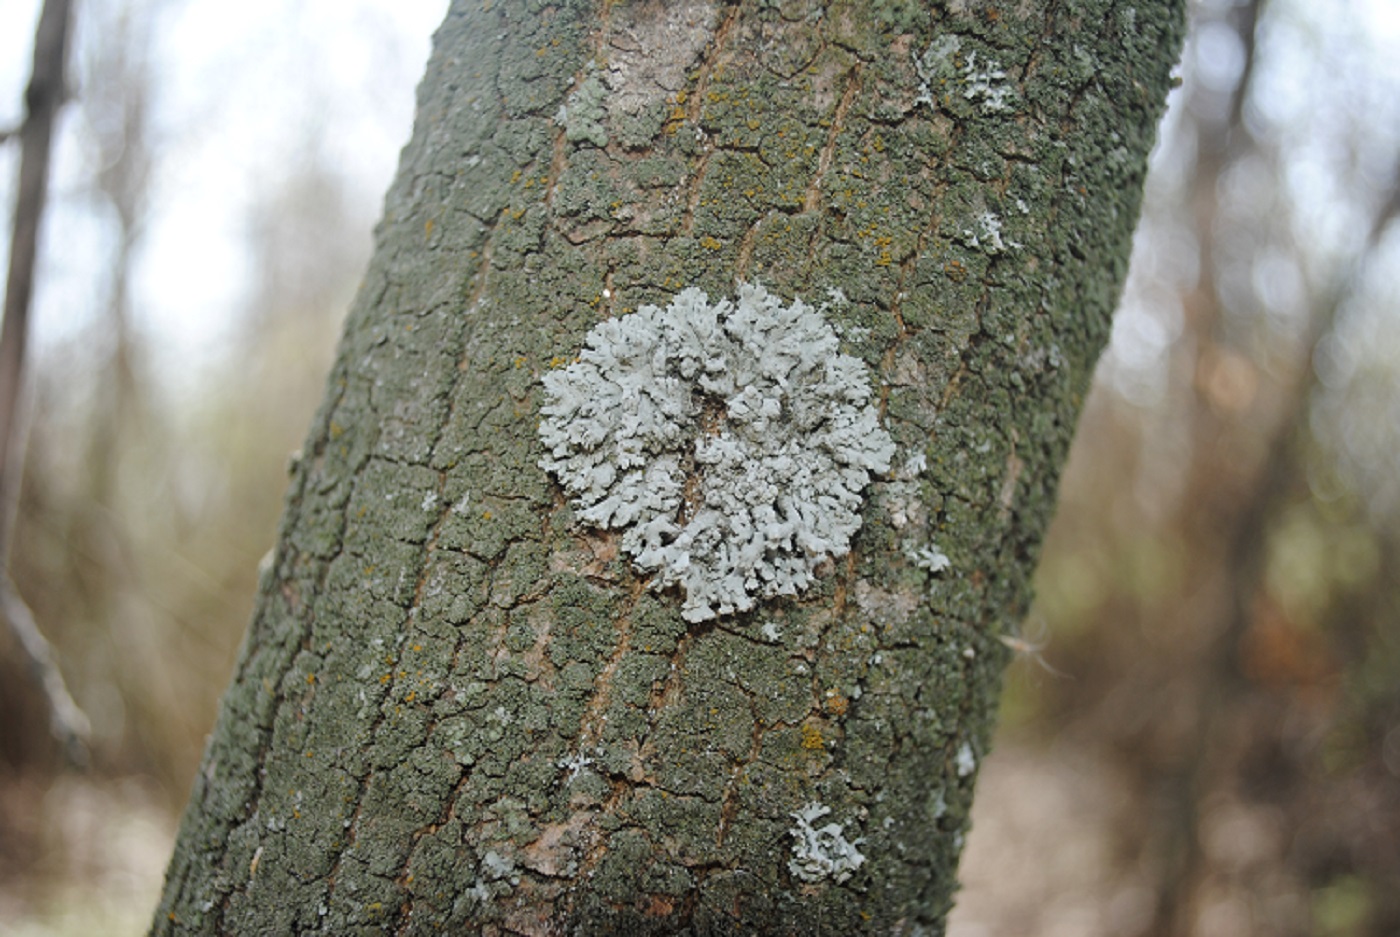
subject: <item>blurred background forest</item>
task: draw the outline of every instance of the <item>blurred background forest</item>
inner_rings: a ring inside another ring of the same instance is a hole
[[[999,745],[983,767],[954,935],[1325,935],[1387,937],[1400,931],[1400,325],[1400,13],[1389,0],[1195,0],[1191,36],[1155,154],[1128,287],[1085,411],[1005,697]],[[143,933],[176,824],[251,608],[259,559],[271,546],[289,459],[318,403],[342,316],[368,255],[371,229],[412,116],[412,92],[445,0],[359,0],[198,4],[183,0],[88,0],[77,5],[69,75],[74,97],[62,114],[33,317],[27,458],[11,558],[12,579],[57,652],[71,693],[92,721],[90,768],[69,770],[15,640],[0,630],[0,931],[21,935]],[[0,0],[0,130],[20,124],[37,1]],[[11,206],[19,153],[0,143],[0,205]]]

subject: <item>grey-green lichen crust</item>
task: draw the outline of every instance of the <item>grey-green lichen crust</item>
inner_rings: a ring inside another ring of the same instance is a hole
[[[868,368],[858,359],[839,352],[837,335],[816,309],[796,299],[789,306],[757,284],[740,284],[737,299],[712,302],[701,289],[685,289],[663,308],[651,304],[593,328],[577,361],[542,378],[547,395],[539,435],[550,452],[539,464],[563,482],[585,523],[623,530],[622,544],[640,570],[656,572],[653,588],[679,584],[685,591],[683,616],[692,623],[753,608],[758,598],[797,594],[811,583],[816,566],[826,558],[844,556],[860,523],[861,493],[873,473],[887,473],[895,447],[872,406]]]

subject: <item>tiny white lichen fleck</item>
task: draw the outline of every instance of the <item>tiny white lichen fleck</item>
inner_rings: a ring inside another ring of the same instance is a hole
[[[1012,94],[1011,86],[1004,84],[1007,74],[995,59],[978,68],[976,52],[972,52],[967,55],[966,64],[963,71],[963,78],[966,85],[963,96],[966,100],[973,101],[981,100],[981,111],[986,114],[1004,112],[1011,109],[1008,100]]]
[[[510,858],[502,856],[494,850],[489,850],[483,855],[480,871],[485,873],[486,877],[491,880],[507,879],[513,885],[519,883],[520,877],[516,870],[516,865]]]
[[[655,573],[653,588],[681,585],[685,593],[683,616],[692,623],[753,608],[759,598],[797,594],[812,582],[816,567],[827,557],[844,556],[860,523],[861,494],[872,473],[887,473],[896,447],[873,408],[867,368],[860,360],[839,352],[837,335],[816,310],[795,299],[789,306],[757,284],[740,284],[737,299],[713,302],[696,287],[682,291],[667,307],[648,306],[595,326],[575,364],[545,375],[540,436],[548,452],[539,465],[559,478],[586,524],[622,530],[622,546],[638,569]]]
[[[837,326],[836,330],[842,338],[852,341],[863,341],[869,337],[871,330],[867,327],[850,325],[852,326]]]
[[[789,869],[796,876],[805,882],[815,882],[831,877],[838,885],[848,880],[866,859],[856,846],[863,840],[849,841],[845,837],[843,824],[832,822],[819,828],[813,827],[812,822],[831,813],[831,808],[819,803],[811,803],[799,811],[790,814],[798,823],[789,831],[794,838],[793,856],[789,861]]]
[[[922,475],[927,468],[927,459],[923,451],[912,453],[898,474],[902,480],[912,480]]]
[[[1006,249],[1006,245],[1001,237],[1002,223],[998,217],[990,212],[983,212],[978,217],[978,222],[985,236],[988,253],[998,253]]]
[[[929,545],[921,548],[914,553],[912,557],[914,564],[931,573],[936,574],[950,567],[951,561],[936,544],[930,543]]]
[[[1005,252],[1008,248],[1018,250],[1024,248],[1021,243],[1013,239],[1002,237],[1002,220],[987,210],[977,216],[975,229],[964,229],[962,233],[965,245],[975,249],[980,249],[991,255],[995,255]]]
[[[569,771],[565,783],[573,783],[584,770],[594,764],[594,760],[581,751],[571,756],[563,758],[557,762],[557,766]]]
[[[954,765],[958,776],[964,778],[972,774],[976,768],[976,758],[970,743],[964,742],[959,749],[955,758]]]

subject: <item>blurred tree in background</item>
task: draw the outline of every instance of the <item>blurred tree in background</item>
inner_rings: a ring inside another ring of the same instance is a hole
[[[76,693],[96,721],[110,769],[153,774],[174,800],[181,800],[213,713],[214,688],[224,681],[251,602],[258,557],[268,548],[286,478],[282,466],[304,431],[330,360],[336,327],[368,250],[369,210],[354,216],[343,194],[344,181],[311,141],[288,140],[289,157],[245,209],[251,284],[243,316],[229,328],[225,354],[173,377],[150,373],[149,332],[143,333],[133,317],[131,284],[149,210],[150,180],[173,155],[153,145],[150,114],[160,91],[150,65],[152,38],[164,9],[150,4],[88,6],[79,111],[86,180],[64,196],[85,202],[110,232],[99,310],[89,325],[41,364],[15,561],[16,573],[58,646]],[[5,755],[13,761],[39,756],[47,744],[39,733],[6,733]]]
[[[185,12],[177,2],[83,3],[71,71],[74,93],[48,228],[49,278],[91,284],[85,314],[46,347],[31,372],[32,424],[11,569],[59,657],[70,688],[95,724],[95,769],[88,784],[58,783],[61,754],[49,736],[46,709],[5,634],[0,640],[0,920],[60,919],[76,933],[117,933],[146,926],[173,831],[254,598],[259,558],[269,549],[285,486],[285,467],[320,396],[341,318],[364,266],[384,181],[371,193],[329,146],[317,120],[292,121],[302,135],[279,140],[243,173],[256,180],[235,210],[245,273],[234,317],[217,326],[218,311],[192,305],[181,314],[221,336],[216,353],[176,360],[140,308],[142,265],[151,266],[148,234],[154,214],[171,212],[161,181],[179,180],[214,123],[231,110],[209,90],[204,113],[172,115],[168,42]],[[46,894],[46,880],[100,879],[116,901],[136,899],[140,906],[78,913],[62,906],[95,899],[91,881],[78,881],[76,893]],[[398,127],[411,111],[411,82],[399,79]],[[365,84],[394,73],[391,63],[365,73]],[[145,879],[134,882],[125,869],[144,861]],[[328,109],[309,99],[300,106],[325,117]],[[214,225],[187,236],[218,240]],[[269,57],[280,47],[262,44],[256,54]]]
[[[1061,508],[1038,575],[1039,603],[1030,628],[1053,639],[1052,661],[1071,679],[1037,678],[1019,687],[1020,739],[1049,738],[1115,776],[1123,788],[1104,825],[1120,903],[1102,917],[1108,932],[1168,934],[1400,934],[1400,664],[1396,454],[1400,451],[1396,230],[1397,107],[1396,38],[1327,4],[1247,1],[1197,4],[1181,90],[1159,144],[1129,283],[1062,488]]]
[[[1024,629],[1026,659],[1006,701],[1007,728],[982,780],[954,934],[1400,934],[1400,520],[1400,243],[1390,217],[1400,130],[1400,32],[1380,16],[1386,4],[1202,1],[1155,163],[1129,287],[1083,421],[1039,578],[1040,605]],[[180,176],[198,123],[162,133],[172,94],[150,39],[179,18],[178,4],[83,4],[68,171],[57,197],[100,220],[101,236],[64,235],[65,249],[106,255],[103,297],[83,329],[46,348],[36,367],[29,464],[14,551],[14,577],[59,652],[72,691],[96,723],[96,768],[81,797],[54,780],[59,764],[43,710],[4,643],[0,654],[0,920],[38,913],[40,875],[99,877],[111,857],[62,862],[44,825],[68,817],[64,842],[151,841],[152,900],[174,827],[115,828],[112,815],[169,817],[183,801],[254,594],[257,561],[271,544],[289,450],[299,444],[326,372],[339,320],[363,263],[384,182],[347,174],[331,128],[308,119],[247,178],[244,314],[226,330],[222,357],[166,373],[135,305],[129,269],[148,247],[153,180]],[[72,278],[69,258],[57,257],[49,271]],[[149,903],[132,913],[134,933],[148,920]]]

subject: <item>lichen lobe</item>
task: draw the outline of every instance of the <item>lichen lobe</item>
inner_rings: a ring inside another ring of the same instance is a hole
[[[820,827],[813,826],[813,822],[831,814],[831,808],[818,803],[811,803],[791,815],[797,824],[789,831],[793,838],[792,856],[789,860],[789,870],[802,881],[812,883],[829,878],[840,884],[848,881],[867,859],[858,849],[861,840],[848,841],[843,823],[830,822]]]
[[[838,351],[836,334],[817,310],[797,300],[787,305],[757,284],[740,284],[737,298],[713,302],[698,288],[685,289],[664,308],[651,305],[594,327],[575,363],[545,375],[540,435],[548,454],[538,463],[565,486],[584,524],[622,530],[622,546],[639,570],[653,574],[653,589],[677,585],[684,591],[683,616],[692,623],[751,609],[760,598],[798,594],[811,583],[821,561],[846,554],[860,522],[861,493],[873,473],[887,473],[896,446],[878,421],[865,364]]]

